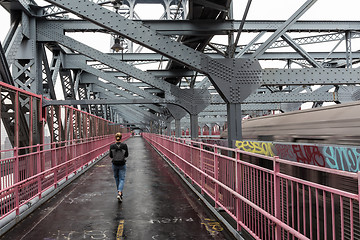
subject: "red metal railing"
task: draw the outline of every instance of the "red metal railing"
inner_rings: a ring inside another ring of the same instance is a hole
[[[101,155],[108,151],[109,145],[115,141],[114,136],[116,132],[123,132],[123,141],[130,137],[129,129],[96,116],[69,106],[55,106],[42,107],[42,96],[31,93],[4,83],[0,82],[1,101],[0,106],[1,113],[0,130],[1,139],[0,157],[0,228],[2,226],[25,210],[35,201],[39,201],[48,192],[57,188],[59,184],[63,183],[84,167]]]
[[[152,134],[143,134],[144,138],[174,164],[205,193],[215,201],[215,207],[222,207],[237,223],[237,230],[244,229],[256,239],[355,239],[359,236],[360,226],[359,222],[360,216],[359,211],[360,173],[350,173],[292,162],[284,160],[246,152],[236,149],[225,148],[193,141]],[[286,167],[296,167],[312,171],[323,172],[327,174],[340,176],[357,182],[357,188],[352,192],[348,192],[325,185],[307,181],[303,179],[294,177],[280,171],[281,164],[286,170]],[[266,168],[241,160],[248,158],[255,158],[265,161],[272,161],[272,166]]]
[[[114,142],[114,135],[96,137],[85,139],[78,139],[70,141],[32,146],[28,147],[30,149],[36,149],[36,151],[22,155],[18,155],[19,148],[13,149],[13,157],[0,160],[1,183],[0,198],[0,220],[15,211],[17,216],[20,212],[20,208],[36,197],[41,198],[43,193],[51,187],[56,188],[60,182],[68,180],[69,176],[73,176],[80,169],[91,162],[109,149],[109,145]],[[123,133],[123,141],[130,137],[130,133]],[[46,145],[52,145],[50,148]]]

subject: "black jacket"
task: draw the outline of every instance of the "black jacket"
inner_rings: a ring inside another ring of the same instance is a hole
[[[125,151],[124,156],[125,158],[128,157],[129,153],[128,152],[128,148],[126,144],[125,143],[117,142],[118,143],[111,144],[110,147],[110,153],[109,151],[110,158],[111,158],[115,157],[113,155],[113,151],[111,150],[116,149],[118,150],[121,149]]]

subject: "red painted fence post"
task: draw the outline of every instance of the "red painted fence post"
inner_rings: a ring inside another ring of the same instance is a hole
[[[40,144],[35,145],[37,146],[37,153],[36,158],[37,170],[36,174],[38,174],[37,180],[38,182],[38,189],[39,199],[41,199],[42,188],[41,175],[40,177],[41,169],[41,155],[42,153],[40,151]]]
[[[17,147],[14,147],[14,155],[15,159],[14,166],[14,184],[16,184],[14,191],[15,191],[15,199],[16,215],[19,215],[19,185],[17,184],[19,181],[19,152]]]
[[[217,180],[219,180],[218,159],[218,149],[217,145],[214,145],[214,178]],[[219,207],[218,203],[219,199],[219,187],[217,183],[215,183],[215,208],[217,208]]]
[[[275,155],[273,164],[274,168],[273,170],[274,172],[274,213],[276,218],[280,220],[281,220],[280,197],[280,188],[281,190],[280,181],[280,177],[278,177],[278,175],[280,172],[280,163],[277,161],[278,159],[277,155],[276,157]],[[275,224],[275,238],[276,240],[281,239],[281,230],[279,226]]]
[[[360,171],[357,173],[358,177],[358,201],[359,209],[358,207],[359,211],[359,220],[360,218]]]
[[[235,152],[236,155],[235,160],[235,179],[236,189],[235,189],[237,193],[242,194],[241,190],[242,186],[241,187],[242,181],[241,171],[240,158],[240,153],[237,149]],[[237,231],[241,232],[241,226],[238,222],[242,222],[242,213],[241,202],[240,198],[237,198],[236,201],[236,207],[237,225]]]
[[[200,167],[201,171],[205,172],[204,171],[203,153],[203,145],[204,144],[200,143],[200,155],[199,153]],[[204,179],[205,177],[203,173],[201,173],[201,194],[204,194],[205,181]]]

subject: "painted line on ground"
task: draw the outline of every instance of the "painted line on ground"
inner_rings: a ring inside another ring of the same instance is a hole
[[[124,220],[120,220],[117,231],[116,240],[122,240],[123,238],[124,224]]]

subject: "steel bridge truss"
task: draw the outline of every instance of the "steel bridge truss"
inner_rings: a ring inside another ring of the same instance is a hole
[[[80,2],[68,0],[47,0],[49,5],[39,7],[35,1],[24,1],[0,2],[11,15],[12,21],[8,34],[1,47],[1,81],[46,97],[44,106],[55,106],[48,108],[49,123],[54,131],[52,138],[60,142],[67,133],[59,120],[63,114],[68,114],[67,119],[80,126],[83,121],[64,112],[56,105],[67,104],[108,120],[146,129],[176,128],[175,134],[180,135],[180,128],[189,128],[193,139],[198,137],[198,126],[223,126],[226,122],[229,129],[229,144],[241,138],[241,119],[245,114],[256,116],[273,111],[290,111],[299,109],[304,102],[313,102],[313,108],[328,102],[339,103],[358,100],[360,77],[358,66],[360,54],[352,49],[359,36],[359,21],[298,21],[301,17],[317,0],[308,0],[285,21],[246,21],[247,9],[243,10],[244,16],[242,20],[232,20],[232,0],[226,0],[216,4],[209,1],[132,0],[122,1],[122,6],[113,1],[90,0]],[[103,52],[74,37],[74,33],[82,32],[107,34],[110,39],[120,38],[122,51]],[[10,93],[2,93],[2,119],[10,138],[15,139],[12,128],[15,96]],[[149,2],[161,4],[165,10],[159,20],[142,20],[135,10],[135,5]],[[19,99],[20,121],[28,121],[30,99]],[[228,44],[220,44],[211,41],[218,35],[228,36]],[[247,44],[239,43],[239,36],[250,33],[254,36]],[[315,44],[324,50],[314,52],[308,49]],[[266,68],[261,66],[271,62],[280,67]],[[25,136],[29,130],[25,128],[20,130]],[[81,138],[81,131],[73,133]],[[151,65],[156,67],[141,67]],[[304,35],[299,37],[296,33]]]

